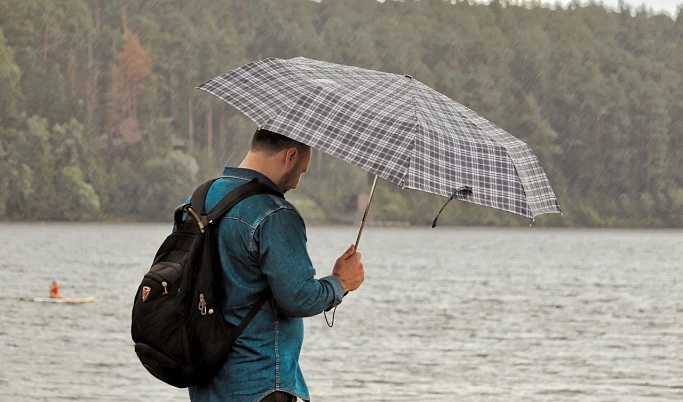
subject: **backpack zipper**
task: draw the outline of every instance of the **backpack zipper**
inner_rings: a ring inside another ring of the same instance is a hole
[[[168,285],[168,284],[161,276],[157,274],[152,272],[148,272],[145,276],[155,281],[156,282],[160,283],[164,290],[163,295],[165,295],[169,294],[167,289]]]
[[[207,314],[206,302],[205,299],[204,294],[200,294],[199,297],[199,303],[198,308],[200,311],[202,316]]]

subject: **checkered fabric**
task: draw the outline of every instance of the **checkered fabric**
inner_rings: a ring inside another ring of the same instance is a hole
[[[287,60],[272,58],[253,62],[214,78],[198,87],[230,104],[248,116],[260,127],[289,137],[343,160],[400,186],[442,195],[519,214],[533,219],[538,214],[561,212],[556,197],[543,170],[527,145],[469,109],[407,75],[399,75],[298,57]]]

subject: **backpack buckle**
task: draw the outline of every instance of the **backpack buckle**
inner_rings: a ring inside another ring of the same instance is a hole
[[[180,228],[182,226],[184,219],[184,214],[186,213],[186,209],[191,205],[189,204],[182,204],[178,206],[177,206],[174,212],[174,224],[176,228]]]
[[[188,213],[192,215],[192,216],[196,221],[198,226],[201,233],[205,233],[205,226],[200,217],[199,217],[191,206],[190,206],[186,208]]]

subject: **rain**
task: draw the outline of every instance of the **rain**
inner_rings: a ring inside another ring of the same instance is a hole
[[[362,256],[365,281],[332,310],[304,318],[305,334],[298,363],[309,393],[291,392],[314,401],[680,401],[683,394],[683,301],[683,74],[683,5],[670,0],[582,2],[425,0],[144,0],[3,0],[0,4],[0,284],[0,400],[65,401],[191,400],[187,389],[174,388],[151,375],[137,358],[131,333],[131,311],[160,244],[179,226],[176,211],[188,219],[187,199],[199,185],[246,163],[256,129],[267,129],[311,147],[310,162],[295,188],[273,179],[284,203],[303,218],[305,247],[319,284],[331,275],[337,259],[354,242]],[[218,89],[206,90],[206,84],[226,73],[235,74]],[[303,103],[312,110],[294,110]]]

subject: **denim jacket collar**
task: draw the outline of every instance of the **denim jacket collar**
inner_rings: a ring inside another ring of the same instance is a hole
[[[248,181],[256,178],[262,183],[276,190],[281,193],[283,193],[272,180],[263,174],[257,171],[250,169],[227,166],[225,166],[221,177],[226,178],[231,178],[244,180]],[[284,193],[283,196],[284,199]]]

